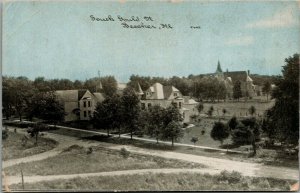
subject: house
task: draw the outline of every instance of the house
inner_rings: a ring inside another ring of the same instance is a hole
[[[89,120],[93,113],[95,109],[98,102],[102,102],[104,99],[102,93],[97,92],[92,94],[89,90],[85,89],[81,89],[79,90],[59,90],[55,91],[55,95],[56,95],[59,102],[59,103],[63,105],[65,113],[66,113],[64,120],[66,121],[85,120]]]
[[[190,116],[197,113],[193,110],[198,103],[196,101],[192,100],[191,100],[185,96],[183,96],[179,90],[173,86],[163,86],[163,85],[159,83],[155,83],[147,89],[141,99],[141,108],[143,109],[147,109],[151,107],[151,106],[158,105],[164,108],[166,108],[170,106],[170,105],[174,105],[179,108],[180,113],[181,113],[183,118],[183,122],[189,122],[190,120]]]

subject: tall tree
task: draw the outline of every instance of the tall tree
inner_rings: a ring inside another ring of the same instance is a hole
[[[121,126],[122,117],[120,116],[121,114],[121,100],[120,96],[116,95],[111,96],[113,97],[108,97],[102,102],[97,104],[95,111],[94,110],[92,121],[95,126],[103,128],[107,130],[108,137],[110,133],[110,129],[114,128],[118,128],[118,130]]]
[[[265,93],[267,96],[267,100],[268,102],[268,97],[271,92],[271,83],[268,81],[267,80],[264,84],[262,89],[263,93]]]
[[[123,122],[127,130],[131,131],[130,132],[131,140],[132,138],[134,130],[135,132],[138,128],[137,127],[140,109],[139,102],[140,102],[139,99],[134,90],[132,87],[127,87],[126,89],[125,87],[123,94],[121,98],[121,102],[123,111],[123,118],[124,116]]]
[[[41,106],[38,108],[42,111],[37,115],[37,117],[50,122],[54,124],[55,125],[59,122],[63,121],[64,119],[65,114],[63,106],[58,101],[54,93],[52,92],[48,92],[44,94],[44,97],[41,102]]]
[[[148,126],[147,133],[151,136],[155,137],[158,144],[158,141],[160,137],[162,128],[163,128],[164,120],[164,115],[165,111],[164,110],[161,106],[155,105],[149,108],[148,121]]]
[[[233,98],[239,100],[239,98],[243,97],[242,96],[241,86],[241,82],[240,81],[236,81],[234,84],[233,91]]]
[[[178,140],[179,138],[183,136],[183,134],[182,127],[180,123],[176,121],[171,121],[164,129],[162,134],[162,138],[165,139],[171,139],[172,143],[172,146],[174,146],[174,141]]]
[[[278,140],[283,141],[294,144],[298,144],[299,136],[299,54],[294,54],[293,57],[286,58],[285,61],[286,64],[283,67],[282,72],[283,76],[275,82],[276,87],[272,93],[272,97],[275,98],[275,105],[270,109],[266,115],[267,122],[272,126],[274,126],[274,137]]]

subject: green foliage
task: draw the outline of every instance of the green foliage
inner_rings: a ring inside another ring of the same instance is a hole
[[[197,138],[199,137],[192,137],[191,140],[192,144],[193,142],[195,146],[196,141],[197,143],[199,139]]]
[[[299,136],[299,54],[294,54],[294,56],[285,59],[286,64],[283,67],[282,71],[283,77],[279,79],[275,82],[276,87],[272,93],[272,97],[275,98],[275,104],[266,114],[265,119],[269,129],[272,128],[274,135],[272,135],[275,139],[289,143],[298,144]]]
[[[198,112],[201,113],[204,108],[204,107],[203,103],[198,103],[196,107]]]
[[[228,121],[228,125],[231,130],[235,129],[238,124],[237,118],[234,116]]]
[[[229,131],[228,127],[224,123],[219,121],[220,122],[215,122],[210,134],[212,138],[212,139],[220,141],[221,143],[222,144],[224,140],[228,138],[229,136]]]
[[[138,97],[135,92],[133,88],[129,87],[127,87],[126,89],[125,87],[123,94],[121,98],[121,103],[123,111],[122,115],[123,119],[123,123],[125,127],[131,133],[131,137],[132,139],[133,132],[138,130],[138,122],[140,110],[139,102],[140,102]]]
[[[108,97],[102,102],[97,104],[96,108],[93,115],[92,121],[95,127],[107,129],[107,133],[109,136],[109,132],[111,128],[118,128],[121,126],[122,118],[121,116],[122,114],[121,98],[117,95],[113,95],[112,97]]]
[[[253,105],[248,109],[250,110],[248,110],[251,115],[253,116],[255,114],[256,110],[256,109]]]
[[[241,84],[241,82],[240,81],[236,81],[234,84],[233,91],[233,97],[234,99],[238,99],[242,97]]]
[[[211,106],[207,113],[209,117],[212,117],[214,111],[214,107],[212,106]]]
[[[174,120],[170,122],[169,123],[163,130],[162,133],[162,138],[165,139],[170,139],[172,142],[172,146],[174,146],[174,141],[178,140],[179,138],[183,136],[183,132],[182,127],[178,121],[174,121]]]
[[[48,131],[49,129],[50,128],[46,125],[41,123],[36,123],[32,128],[28,128],[27,132],[29,133],[31,137],[35,137],[35,143],[37,146],[38,142],[38,137],[40,133],[40,132],[44,131]]]
[[[129,151],[125,148],[121,148],[120,153],[121,156],[125,159],[127,159],[130,155],[130,151]]]
[[[4,131],[2,128],[2,140],[6,140],[8,137],[8,130],[4,129]]]
[[[262,89],[263,93],[264,93],[267,95],[267,99],[268,101],[268,97],[271,92],[271,83],[268,81],[267,80],[264,84]]]

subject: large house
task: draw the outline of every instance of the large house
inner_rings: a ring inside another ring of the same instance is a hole
[[[97,92],[92,94],[89,90],[85,89],[80,89],[82,90],[59,90],[55,91],[55,93],[60,104],[62,104],[64,108],[64,110],[66,114],[64,120],[66,121],[85,120],[89,120],[91,117],[95,109],[98,102],[102,102],[104,99],[102,93]]]
[[[183,122],[190,122],[190,116],[194,114],[197,114],[196,108],[195,108],[198,103],[192,99],[186,96],[182,96],[181,92],[176,88],[173,86],[163,86],[163,85],[159,83],[155,83],[147,89],[141,99],[141,108],[143,109],[147,109],[152,106],[157,105],[162,106],[160,107],[166,108],[171,105],[173,105],[177,106],[184,119]]]

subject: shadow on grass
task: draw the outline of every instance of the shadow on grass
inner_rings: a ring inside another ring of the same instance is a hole
[[[177,148],[176,146],[172,146],[164,144],[158,143],[149,142],[141,141],[133,139],[118,138],[110,136],[104,135],[93,135],[91,136],[81,137],[82,140],[92,140],[104,142],[117,144],[124,145],[133,145],[137,147],[152,149],[157,150],[176,150]]]

